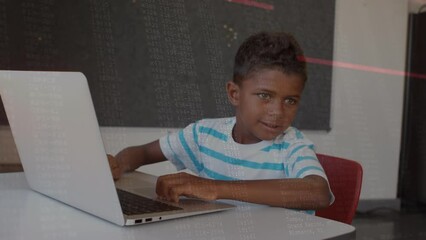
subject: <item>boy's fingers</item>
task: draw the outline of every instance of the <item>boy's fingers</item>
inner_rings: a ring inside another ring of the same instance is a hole
[[[107,155],[108,161],[111,169],[118,168],[118,165],[116,159],[112,156],[108,154]]]
[[[119,179],[120,177],[120,173],[118,168],[114,168],[116,169],[111,169],[111,171],[113,178],[115,181]]]
[[[157,178],[156,189],[156,194],[162,198],[167,199],[167,196],[166,191],[168,188],[169,183],[168,185],[167,183],[166,176],[161,176]]]
[[[179,197],[182,196],[186,196],[190,197],[193,196],[193,192],[190,184],[186,183],[184,184],[182,184],[174,186],[169,191],[169,196],[170,200],[177,203],[178,201],[179,203]]]
[[[161,197],[165,194],[162,194],[162,193],[164,186],[164,182],[163,178],[165,177],[161,176],[157,178],[156,186],[156,190],[155,190],[157,195]]]
[[[120,169],[118,164],[115,158],[112,156],[108,154],[107,155],[108,160],[112,175],[114,180],[118,180],[120,177]]]
[[[176,174],[167,174],[169,175],[164,175],[157,178],[156,189],[156,191],[157,195],[162,196],[166,196],[168,191],[168,189],[174,185],[179,184],[180,179],[176,177]]]
[[[187,195],[191,193],[190,188],[190,184],[185,181],[181,176],[178,176],[181,174],[169,174],[171,175],[167,175],[161,176],[157,179],[156,192],[159,197],[165,199],[169,201],[178,202],[179,200],[179,196],[183,195]]]

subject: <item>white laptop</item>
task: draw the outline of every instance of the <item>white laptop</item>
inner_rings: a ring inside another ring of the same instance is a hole
[[[100,132],[87,81],[84,75],[78,72],[46,72],[24,71],[0,71],[0,93],[17,148],[29,186],[34,190],[69,205],[119,225],[131,225],[148,223],[187,216],[219,211],[233,208],[234,206],[216,201],[210,202],[187,198],[182,198],[178,204],[160,201],[156,199],[155,188],[156,177],[140,172],[135,172],[124,175],[119,181],[114,182],[110,170]],[[119,198],[129,198],[128,203],[120,202]],[[146,198],[141,199],[138,195],[142,195]],[[151,199],[155,199],[153,204]]]

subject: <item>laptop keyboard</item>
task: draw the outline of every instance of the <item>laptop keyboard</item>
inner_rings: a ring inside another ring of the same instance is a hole
[[[120,201],[120,204],[124,214],[129,215],[134,215],[148,213],[162,212],[169,211],[178,210],[182,210],[182,208],[177,207],[148,198],[131,193],[123,190],[117,189],[118,196]]]

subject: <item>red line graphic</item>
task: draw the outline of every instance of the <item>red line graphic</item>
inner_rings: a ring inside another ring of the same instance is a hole
[[[226,1],[231,2],[245,5],[253,7],[255,7],[271,11],[274,9],[274,6],[270,4],[259,2],[252,0],[228,0]]]
[[[383,68],[369,66],[349,63],[345,62],[327,60],[323,59],[307,57],[299,57],[299,60],[304,61],[308,63],[327,65],[334,67],[339,67],[349,69],[359,70],[362,71],[371,72],[384,74],[402,76],[408,76],[413,78],[417,78],[426,79],[426,74],[422,74],[406,72],[402,71],[395,70]]]

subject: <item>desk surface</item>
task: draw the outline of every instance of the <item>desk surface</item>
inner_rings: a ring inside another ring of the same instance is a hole
[[[30,190],[23,173],[6,173],[0,175],[0,239],[100,239],[104,240],[113,239],[172,239],[177,240],[200,239],[232,240],[295,239],[307,240],[312,239],[355,239],[355,230],[353,226],[309,215],[286,209],[239,203],[237,208],[229,211],[190,217],[143,225],[128,227],[120,227],[49,198]]]

